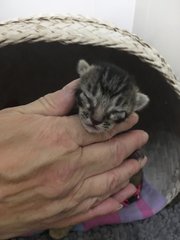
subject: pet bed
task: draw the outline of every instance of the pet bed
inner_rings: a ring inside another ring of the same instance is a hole
[[[140,199],[119,211],[115,215],[98,218],[76,226],[74,230],[79,231],[83,231],[99,225],[126,222],[131,222],[149,217],[157,213],[175,198],[180,191],[180,85],[167,62],[157,51],[138,37],[126,31],[94,19],[90,19],[83,17],[61,16],[54,16],[50,17],[43,17],[23,19],[0,23],[0,109],[28,103],[50,92],[55,91],[74,79],[78,77],[76,70],[77,63],[80,58],[85,58],[88,62],[99,61],[104,61],[113,63],[127,70],[134,75],[139,86],[142,91],[150,97],[150,104],[144,111],[140,113],[140,121],[137,127],[143,129],[149,133],[150,139],[144,150],[149,159],[148,163],[144,170],[144,176],[143,187]]]

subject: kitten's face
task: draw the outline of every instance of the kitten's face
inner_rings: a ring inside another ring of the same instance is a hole
[[[147,96],[138,92],[138,90],[134,82],[129,75],[129,74],[122,70],[110,65],[94,66],[95,65],[89,66],[89,64],[83,60],[79,60],[78,71],[80,75],[80,84],[79,88],[76,93],[77,101],[79,109],[79,113],[80,119],[83,125],[88,132],[103,132],[107,130],[112,128],[115,124],[125,120],[134,110],[139,110],[145,106],[149,100]],[[144,102],[146,99],[146,103],[142,103],[142,96]],[[141,103],[138,107],[138,102]]]
[[[86,91],[80,90],[79,89],[77,93],[78,95],[79,115],[82,123],[86,130],[90,132],[103,132],[107,130],[113,128],[114,124],[122,121],[129,115],[128,110],[126,107],[119,106],[118,103],[118,98],[110,98],[102,93],[100,89],[99,89],[96,95],[92,95],[92,92],[85,90]]]

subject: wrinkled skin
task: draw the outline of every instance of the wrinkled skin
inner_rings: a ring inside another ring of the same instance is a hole
[[[135,114],[131,115],[125,122],[117,125],[111,130],[105,133],[91,134],[84,130],[80,122],[78,116],[65,116],[71,109],[74,104],[74,90],[79,81],[74,81],[63,89],[51,94],[45,96],[30,104],[0,111],[0,199],[0,239],[5,239],[22,235],[30,232],[34,232],[50,228],[60,228],[75,224],[102,215],[112,213],[121,207],[121,202],[131,196],[135,192],[135,188],[128,180],[146,164],[146,157],[140,161],[135,161],[132,159],[125,161],[134,151],[140,148],[147,142],[148,136],[146,133],[140,130],[132,131],[114,136],[129,129],[138,122],[138,116]]]

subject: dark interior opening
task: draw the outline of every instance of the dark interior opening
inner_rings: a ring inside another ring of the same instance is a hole
[[[64,45],[57,42],[45,43],[47,42],[41,42],[33,43],[25,42],[20,44],[10,45],[0,48],[0,109],[4,108],[28,103],[48,93],[59,89],[72,80],[78,78],[76,70],[77,63],[79,59],[83,58],[87,60],[91,63],[98,61],[104,61],[113,63],[120,66],[128,71],[135,76],[137,82],[142,92],[146,93],[150,98],[150,104],[141,114],[141,122],[145,129],[154,128],[172,128],[175,124],[170,124],[180,118],[180,108],[177,110],[177,97],[159,72],[152,68],[146,63],[141,62],[138,57],[131,55],[126,52],[121,52],[114,49],[96,46],[71,44],[72,45]]]

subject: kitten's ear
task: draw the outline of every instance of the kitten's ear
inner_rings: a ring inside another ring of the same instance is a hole
[[[77,70],[78,74],[81,76],[89,70],[90,66],[85,60],[81,59],[81,61],[80,59],[78,63]]]
[[[142,110],[149,102],[149,97],[146,95],[142,93],[138,92],[137,91],[136,100],[135,109],[133,110],[137,111]]]

